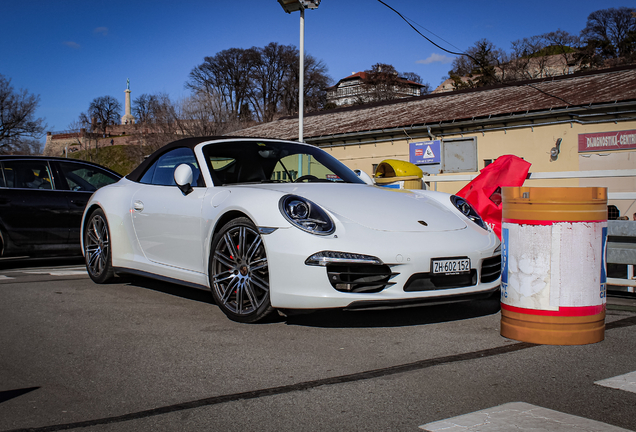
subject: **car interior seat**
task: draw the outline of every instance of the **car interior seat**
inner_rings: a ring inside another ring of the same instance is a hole
[[[237,183],[241,183],[260,182],[266,180],[266,177],[263,168],[260,164],[247,164],[243,163],[239,168]]]

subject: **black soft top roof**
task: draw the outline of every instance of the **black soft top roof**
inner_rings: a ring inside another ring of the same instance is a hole
[[[188,148],[192,149],[201,143],[209,141],[221,140],[228,141],[236,141],[247,140],[252,141],[256,140],[271,141],[282,141],[277,139],[252,137],[232,136],[207,136],[201,137],[186,138],[169,143],[154,152],[150,155],[138,166],[130,173],[125,177],[132,181],[138,182],[141,178],[149,166],[161,155],[175,148]]]
[[[169,143],[154,152],[149,156],[136,168],[132,172],[125,177],[132,181],[139,182],[149,166],[156,161],[158,157],[167,152],[176,148],[188,148],[192,149],[201,143],[211,141],[234,141],[239,142],[245,140],[253,141],[257,140],[268,141],[284,141],[289,142],[288,140],[284,140],[268,138],[249,137],[237,136],[208,136],[202,137],[186,138]]]

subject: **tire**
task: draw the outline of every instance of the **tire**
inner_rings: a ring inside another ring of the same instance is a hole
[[[229,222],[215,235],[212,244],[209,262],[209,274],[211,291],[216,303],[225,314],[231,320],[243,323],[252,323],[262,320],[273,312],[270,301],[269,274],[266,252],[260,235],[255,225],[248,218],[240,217]]]
[[[84,243],[84,253],[87,270],[90,277],[95,283],[102,284],[111,280],[114,276],[114,272],[112,264],[109,227],[105,215],[101,209],[96,209],[90,216],[85,226],[83,235]]]

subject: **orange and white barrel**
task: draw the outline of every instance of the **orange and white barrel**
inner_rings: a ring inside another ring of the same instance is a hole
[[[501,301],[501,335],[511,339],[532,343],[554,345],[579,345],[599,342],[604,340],[606,299],[606,272],[605,253],[607,234],[607,189],[599,187],[574,187],[552,188],[530,187],[504,187],[502,191],[502,268]]]

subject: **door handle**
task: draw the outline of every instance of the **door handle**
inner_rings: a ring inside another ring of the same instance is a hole
[[[87,200],[83,199],[71,199],[71,204],[73,204],[77,207],[79,207],[83,208],[86,206],[87,202]]]
[[[139,212],[143,211],[144,207],[143,202],[141,201],[135,201],[133,205],[133,208],[134,210]]]

